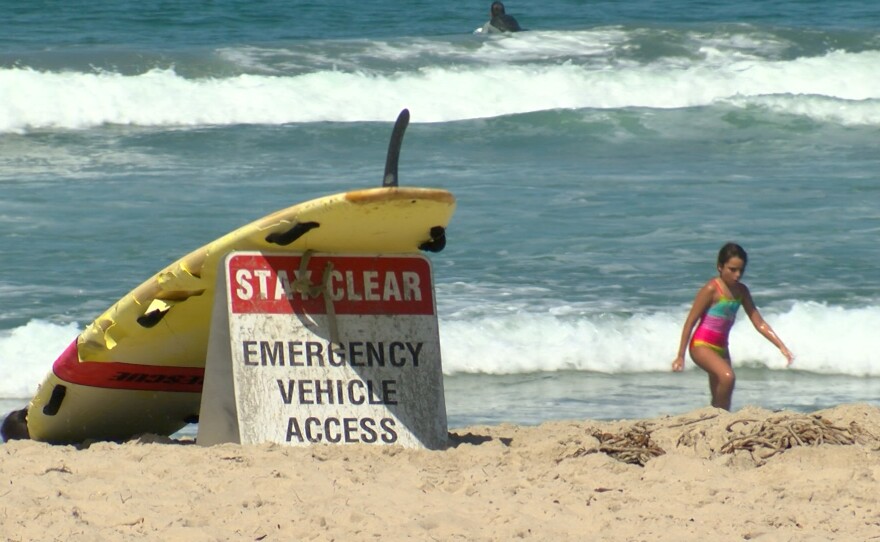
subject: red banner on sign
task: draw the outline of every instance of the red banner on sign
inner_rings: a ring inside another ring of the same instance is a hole
[[[297,313],[326,314],[325,294],[331,298],[335,314],[378,315],[434,315],[433,288],[429,261],[420,256],[360,256],[314,255],[307,258],[303,266],[303,256],[251,254],[234,254],[227,263],[228,291],[233,313],[265,313],[276,314]]]

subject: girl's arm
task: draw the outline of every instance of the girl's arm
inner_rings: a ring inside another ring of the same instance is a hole
[[[746,286],[741,284],[743,290],[742,301],[742,305],[746,313],[756,330],[778,348],[785,357],[787,361],[786,365],[788,366],[792,364],[794,360],[794,355],[790,352],[781,339],[765,321],[758,310],[753,301],[750,292]]]
[[[715,294],[715,289],[709,280],[697,293],[689,313],[683,326],[678,353],[672,364],[672,370],[677,372],[683,370],[684,366],[684,358],[686,349],[695,325],[711,305],[714,300]]]

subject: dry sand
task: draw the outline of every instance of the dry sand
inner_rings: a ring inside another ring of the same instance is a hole
[[[733,414],[709,408],[674,417],[613,422],[579,421],[545,423],[536,427],[505,425],[454,430],[447,451],[427,451],[362,445],[298,447],[221,445],[208,448],[154,436],[122,444],[94,443],[82,449],[18,440],[0,446],[0,538],[7,540],[115,541],[119,540],[194,541],[237,540],[528,540],[687,541],[691,540],[812,541],[880,541],[880,409],[866,405],[847,405],[807,415],[747,408]]]

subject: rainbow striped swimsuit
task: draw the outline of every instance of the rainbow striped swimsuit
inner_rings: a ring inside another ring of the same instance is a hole
[[[714,284],[720,295],[719,300],[708,309],[702,316],[691,341],[691,346],[705,346],[714,350],[724,357],[728,358],[728,338],[730,330],[735,322],[736,314],[741,304],[741,299],[732,299],[725,296],[721,287],[715,278]]]

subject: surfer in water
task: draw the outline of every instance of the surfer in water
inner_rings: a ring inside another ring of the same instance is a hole
[[[495,33],[518,32],[522,30],[518,22],[513,16],[506,14],[504,4],[499,1],[494,1],[490,7],[490,20],[481,27],[477,32],[486,33]]]
[[[726,243],[719,252],[717,262],[719,276],[708,281],[698,292],[683,327],[678,354],[672,364],[672,371],[683,372],[685,349],[688,345],[692,361],[709,374],[709,384],[712,397],[712,406],[730,410],[735,381],[735,376],[728,348],[728,336],[738,310],[742,306],[753,325],[764,337],[776,346],[785,357],[788,365],[793,362],[794,356],[761,316],[753,301],[748,287],[740,281],[747,265],[747,254],[742,247],[734,243]]]

